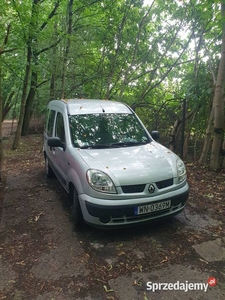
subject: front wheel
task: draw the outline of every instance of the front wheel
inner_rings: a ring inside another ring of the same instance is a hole
[[[77,192],[75,188],[73,188],[73,190],[71,192],[72,201],[71,216],[72,221],[75,227],[76,228],[77,228],[81,227],[84,223],[84,221],[80,205]]]
[[[49,161],[46,155],[45,160],[45,168],[46,174],[48,178],[54,178],[55,176],[55,175],[49,163]]]

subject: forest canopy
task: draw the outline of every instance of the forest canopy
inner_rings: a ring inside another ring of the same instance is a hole
[[[50,99],[71,98],[95,98],[126,102],[137,112],[149,130],[159,130],[164,143],[172,149],[178,152],[182,150],[182,154],[204,164],[210,161],[211,169],[220,169],[223,163],[224,117],[224,71],[221,62],[223,58],[221,47],[224,42],[224,1],[197,0],[63,0],[2,0],[0,15],[0,77],[1,119],[18,118],[18,126],[13,146],[14,150],[18,147],[20,136],[29,134],[29,125],[32,117],[41,118],[45,112],[46,105]],[[180,147],[182,135],[185,139]]]

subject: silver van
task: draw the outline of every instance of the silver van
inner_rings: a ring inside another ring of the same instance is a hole
[[[108,227],[129,225],[176,215],[182,211],[188,198],[189,188],[187,181],[185,165],[179,157],[156,141],[158,137],[158,132],[148,133],[141,121],[131,108],[125,104],[113,101],[99,100],[72,99],[74,100],[54,100],[49,102],[44,135],[44,154],[47,177],[56,176],[68,193],[72,203],[71,214],[75,225],[80,226],[84,221],[94,226],[103,226]]]

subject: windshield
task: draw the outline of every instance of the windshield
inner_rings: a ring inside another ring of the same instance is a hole
[[[146,132],[137,119],[133,114],[109,114],[103,113],[101,114],[91,114],[75,115],[69,116],[71,139],[74,147],[85,148],[97,148],[118,147],[122,147],[138,145],[149,143],[150,139]]]

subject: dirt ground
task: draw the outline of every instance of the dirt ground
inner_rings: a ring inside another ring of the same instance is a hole
[[[3,137],[5,137],[9,136],[14,132],[15,132],[17,126],[17,122],[15,119],[14,121],[10,120],[6,120],[6,122],[5,120],[2,126],[2,133]]]
[[[0,299],[19,300],[77,300],[81,299],[88,300],[144,300],[173,299],[200,300],[225,299],[225,171],[215,173],[187,163],[190,188],[190,195],[185,212],[170,220],[134,227],[129,229],[105,231],[86,226],[81,230],[75,231],[70,220],[70,208],[67,201],[67,195],[56,179],[50,180],[45,175],[42,148],[42,135],[37,134],[22,137],[19,150],[11,151],[12,138],[9,134],[4,140],[4,150],[5,154],[3,170],[4,178],[0,185]],[[216,286],[209,286],[207,292],[200,290],[181,291],[177,290],[167,290],[148,291],[146,287],[147,282],[194,282],[207,283],[208,278],[216,278]]]

